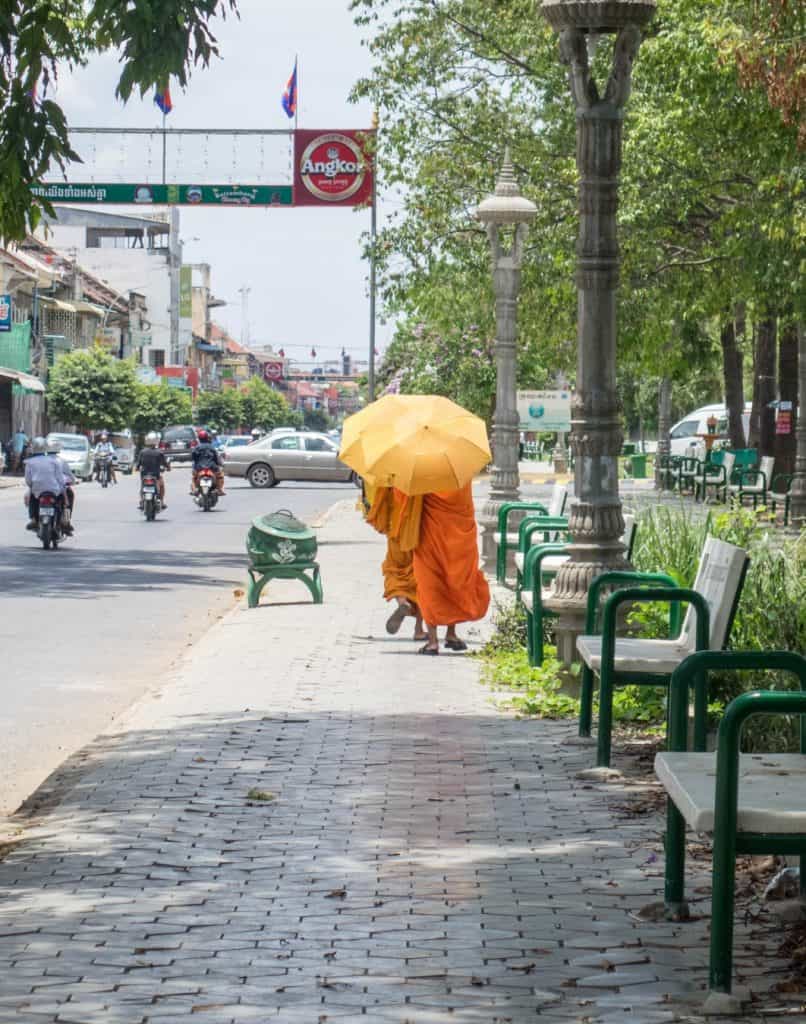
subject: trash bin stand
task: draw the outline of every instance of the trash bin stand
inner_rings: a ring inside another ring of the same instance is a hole
[[[305,584],[313,597],[314,604],[323,604],[323,592],[320,573],[320,568],[318,562],[306,562],[304,563],[278,565],[274,564],[264,565],[251,565],[248,569],[250,580],[248,587],[248,605],[249,609],[257,607],[262,592],[267,583],[272,579],[296,579]],[[312,574],[310,578],[307,574],[309,570]]]

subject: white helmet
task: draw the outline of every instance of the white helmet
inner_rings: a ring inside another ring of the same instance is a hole
[[[146,435],[145,442],[148,447],[157,447],[159,443],[159,433],[152,431]]]
[[[35,454],[41,454],[46,453],[47,447],[47,443],[45,438],[41,436],[36,436],[32,442],[32,452]]]
[[[58,454],[61,452],[62,448],[61,442],[56,438],[48,438],[47,443],[47,454]]]

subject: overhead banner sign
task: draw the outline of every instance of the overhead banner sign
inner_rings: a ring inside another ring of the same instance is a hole
[[[365,131],[325,131],[297,130],[294,134],[294,205],[299,206],[342,206],[356,207],[370,203],[372,196],[372,159],[367,150],[367,143],[374,133]]]
[[[52,202],[65,203],[141,205],[205,205],[242,207],[255,206],[293,206],[293,190],[291,186],[239,185],[122,184],[104,183],[73,184],[59,182],[33,186],[32,191],[34,195]]]
[[[535,390],[531,391],[517,391],[517,401],[520,429],[525,431],[562,432],[569,432],[571,428],[571,392],[567,390]]]

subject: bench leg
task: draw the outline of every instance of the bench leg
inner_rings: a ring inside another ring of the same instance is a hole
[[[533,604],[532,621],[532,658],[529,664],[533,667],[538,667],[542,666],[544,657],[543,642],[543,621],[542,606],[537,603],[539,595],[535,593]]]
[[[734,925],[735,854],[735,821],[724,832],[715,832],[713,844],[712,909],[709,978],[710,995],[705,1010],[711,1005],[711,1013],[718,1007],[729,1001],[728,1009],[735,1011],[731,999],[733,958],[732,953]]]
[[[603,664],[600,672],[599,695],[599,710],[597,744],[597,767],[610,767],[611,755],[611,741],[614,687],[610,668]]]
[[[580,702],[579,737],[590,737],[591,733],[593,702],[594,680],[594,675],[591,669],[586,664],[582,671]]]
[[[665,881],[664,900],[667,917],[672,920],[686,920],[689,916],[689,909],[685,897],[685,821],[672,800],[667,798],[667,825],[665,839]]]
[[[533,655],[533,613],[526,608],[526,640],[528,663],[530,666],[534,666]]]
[[[507,547],[506,534],[502,532],[501,541],[498,545],[496,563],[496,577],[498,584],[505,585],[506,575]]]

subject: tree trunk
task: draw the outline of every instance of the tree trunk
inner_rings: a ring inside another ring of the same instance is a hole
[[[774,317],[767,316],[757,324],[755,365],[754,399],[757,403],[759,430],[757,444],[760,456],[773,455],[775,450],[775,408],[771,405],[776,399],[776,357],[777,325]]]
[[[797,527],[806,528],[806,325],[800,320],[797,325],[798,349],[798,408],[796,414],[796,448],[795,477],[792,483],[791,496],[791,523]]]
[[[775,473],[793,473],[795,468],[796,445],[795,422],[795,412],[798,400],[798,337],[795,322],[782,322],[779,339],[779,399],[781,403],[790,403],[791,414],[790,433],[774,435],[774,446],[772,451],[764,454],[775,454]]]
[[[662,486],[662,475],[660,471],[661,457],[670,454],[671,405],[672,395],[672,383],[670,378],[665,377],[660,380],[658,402],[658,439],[655,463],[655,486],[659,491]]]
[[[742,417],[744,409],[743,374],[743,356],[737,344],[734,319],[725,319],[722,327],[720,340],[722,345],[725,398],[728,415],[728,431],[731,447],[735,449],[745,449],[745,435]]]
[[[758,449],[760,442],[760,403],[758,389],[759,378],[758,363],[758,325],[754,324],[753,329],[752,350],[752,379],[753,383],[752,392],[752,402],[747,441],[748,448]]]

